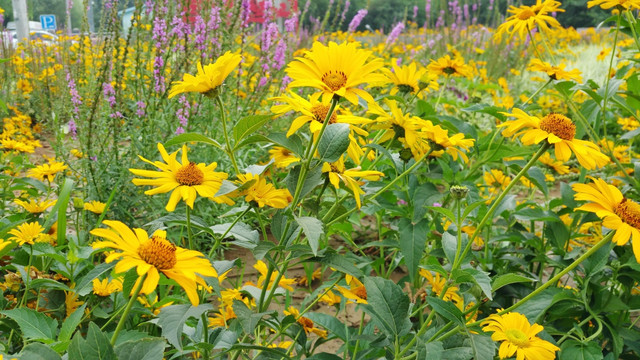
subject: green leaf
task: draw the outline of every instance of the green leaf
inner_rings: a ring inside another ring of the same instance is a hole
[[[534,166],[529,169],[525,175],[527,179],[528,179],[546,195],[548,194],[548,187],[547,187],[545,175],[540,168]]]
[[[233,331],[226,329],[217,328],[222,330],[218,332],[213,332],[211,337],[212,337],[211,343],[213,344],[213,349],[229,349],[236,343],[238,335]]]
[[[580,342],[575,340],[567,340],[562,344],[560,353],[558,355],[558,359],[585,360],[599,360],[603,359],[602,351],[598,342],[592,341],[585,343]]]
[[[322,174],[322,166],[314,166],[306,173],[306,177],[302,184],[302,188],[300,194],[300,198],[301,200],[314,189],[319,185],[323,183]],[[302,165],[297,165],[291,169],[288,175],[285,179],[286,184],[287,188],[292,195],[295,194],[296,189],[298,182]]]
[[[82,338],[80,332],[77,332],[72,341],[68,352],[69,359],[80,360],[92,360],[96,359],[103,360],[118,360],[115,353],[106,334],[102,332],[98,326],[94,323],[90,322],[86,339]]]
[[[244,302],[237,300],[233,300],[232,306],[235,313],[244,331],[249,334],[253,332],[255,328],[264,315],[270,314],[270,312],[255,313],[250,309],[249,309]]]
[[[229,223],[215,225],[210,227],[213,232],[219,235],[228,234],[225,236],[233,236],[237,240],[236,244],[246,248],[252,248],[256,246],[260,240],[260,235],[258,231],[254,229],[249,225],[242,222],[237,222],[229,231],[229,227],[233,224]],[[243,244],[239,244],[239,242]]]
[[[162,328],[162,336],[166,338],[169,343],[177,349],[182,350],[182,342],[181,340],[185,322],[192,317],[199,318],[205,311],[213,310],[213,306],[210,304],[202,304],[195,307],[189,304],[181,304],[177,305],[173,305],[163,308],[160,312],[157,319],[157,325]]]
[[[331,253],[319,258],[311,258],[310,261],[320,262],[325,265],[334,268],[339,271],[353,276],[358,278],[363,276],[363,272],[349,260],[344,257],[343,255],[335,253]]]
[[[404,292],[401,287],[390,280],[376,277],[364,277],[364,285],[367,292],[367,298],[368,304],[362,305],[365,312],[370,315],[380,329],[388,335],[395,339],[408,333],[411,328],[411,323],[408,312],[410,302],[409,298]]]
[[[59,193],[57,202],[50,211],[45,221],[45,226],[44,224],[45,232],[49,230],[55,221],[58,221],[57,238],[58,246],[66,243],[66,213],[71,194],[74,184],[73,180],[66,178]],[[57,214],[57,218],[53,215]]]
[[[116,263],[112,262],[113,263],[102,263],[98,265],[92,269],[78,281],[76,288],[76,293],[81,296],[84,296],[92,291],[92,281],[100,276],[105,273],[110,271],[114,267]]]
[[[431,307],[436,313],[440,315],[446,319],[451,321],[462,327],[466,326],[465,325],[465,321],[463,319],[463,314],[452,302],[448,302],[438,298],[434,297],[427,297],[425,300]]]
[[[253,133],[264,125],[268,121],[273,117],[270,115],[251,115],[243,118],[239,120],[233,129],[233,133],[235,142],[238,142],[242,140],[250,134]]]
[[[470,278],[472,282],[479,286],[482,291],[489,300],[492,300],[492,294],[491,279],[486,272],[471,268],[466,268],[468,269],[454,271],[454,275],[454,276],[458,277],[456,274],[462,273],[467,274]]]
[[[476,360],[493,360],[494,358],[496,345],[490,336],[486,335],[474,334],[469,334],[469,343],[471,347],[473,354],[473,358]]]
[[[428,206],[427,208],[431,210],[439,213],[443,215],[453,223],[456,223],[456,217],[451,210],[441,207]]]
[[[27,339],[38,340],[49,342],[56,339],[58,323],[55,319],[49,317],[44,314],[28,308],[21,308],[16,309],[0,311],[0,314],[4,315],[16,321],[22,332],[22,336]]]
[[[198,133],[184,133],[174,137],[165,143],[164,146],[167,147],[188,142],[202,142],[207,144],[212,145],[219,149],[222,149],[222,146],[217,141],[206,136]]]
[[[428,343],[422,342],[424,341],[419,341],[417,345],[418,353],[418,359],[441,360],[442,358],[442,354],[444,350],[442,342],[438,341],[433,341]]]
[[[346,325],[334,316],[328,314],[320,313],[307,313],[304,315],[315,323],[323,327],[328,330],[329,334],[335,335],[343,341],[347,342],[348,338],[348,329]]]
[[[405,217],[399,221],[399,246],[404,258],[412,283],[417,275],[419,265],[424,253],[427,235],[429,230],[429,221],[424,219],[415,224]]]
[[[494,278],[492,282],[492,287],[491,285],[492,293],[503,287],[510,284],[516,283],[531,282],[536,280],[519,275],[515,274],[508,273],[510,274],[504,274]]]
[[[60,355],[55,352],[54,350],[43,344],[39,343],[30,343],[22,349],[20,354],[19,359],[26,360],[57,360],[61,359]],[[7,359],[11,359],[14,357],[4,357]]]
[[[314,255],[317,256],[318,252],[319,243],[319,239],[324,235],[323,224],[319,219],[312,217],[295,217],[296,221],[302,229],[309,242],[309,245]]]
[[[448,232],[444,232],[442,235],[442,246],[448,261],[451,265],[454,262],[457,249],[457,241],[458,243],[457,237]]]
[[[432,105],[427,102],[423,100],[419,99],[417,103],[417,110],[418,114],[417,115],[423,118],[427,116],[436,115],[436,112]]]
[[[115,350],[118,360],[162,360],[164,355],[164,349],[166,345],[166,341],[161,338],[146,338],[138,340],[124,342],[116,347]]]
[[[557,293],[563,291],[559,288],[548,288],[526,302],[517,309],[517,313],[518,312],[526,316],[530,322],[537,322],[537,319],[544,315],[547,309],[552,305],[554,297]]]
[[[84,314],[84,310],[86,306],[86,303],[79,307],[70,315],[66,318],[62,324],[58,338],[58,341],[69,341],[73,333],[78,327],[81,321]]]
[[[640,128],[638,128],[624,134],[621,136],[620,136],[619,140],[629,140],[633,138],[635,138],[640,135]]]
[[[318,144],[318,154],[323,161],[332,163],[337,161],[347,149],[350,142],[349,138],[350,128],[348,124],[341,123],[328,124]]]

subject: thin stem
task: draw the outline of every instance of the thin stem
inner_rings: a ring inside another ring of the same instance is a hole
[[[521,104],[524,105],[528,103],[528,102],[532,100],[549,84],[554,80],[550,78],[547,82],[540,87],[525,101]]]
[[[636,21],[634,17],[630,11],[625,11],[625,15],[630,25],[631,26],[629,26],[632,32],[633,37],[638,50],[640,50],[640,40],[638,39],[638,35],[636,31],[635,26]]]
[[[443,86],[440,91],[438,97],[434,106],[434,109],[438,109],[437,108],[441,100],[443,94],[449,82],[450,78],[450,76],[447,76],[443,85]]]
[[[220,237],[216,240],[216,242],[209,252],[208,257],[211,258],[215,250],[230,231],[236,224],[251,208],[250,206],[246,206],[248,207],[240,214],[236,217],[236,218]]]
[[[619,31],[621,17],[621,13],[619,12],[617,17],[616,24],[616,28],[612,50],[612,53],[609,61],[609,65],[607,70],[605,82],[605,90],[602,108],[602,121],[604,137],[607,138],[607,128],[606,117],[607,103],[609,99],[609,85],[611,76],[610,75],[616,51],[617,42]]]
[[[193,243],[193,238],[191,226],[191,209],[187,204],[186,209],[186,225],[187,229],[188,245],[190,250],[194,250]]]
[[[227,154],[230,158],[236,174],[240,173],[235,157],[233,150],[231,147],[229,137],[227,132],[226,119],[227,121],[224,105],[221,98],[219,93],[215,98],[220,110],[221,121],[223,129],[223,133],[225,140],[226,146],[226,150]]]
[[[19,307],[22,307],[25,303],[26,298],[28,297],[28,293],[30,288],[30,272],[32,263],[33,255],[33,245],[30,245],[30,252],[28,264],[26,268],[25,267],[26,272],[25,285],[25,291],[22,297]]]
[[[362,311],[360,325],[359,324],[358,334],[358,338],[356,341],[355,347],[353,353],[351,357],[351,359],[356,359],[356,357],[358,350],[360,340],[359,338],[362,333],[364,327],[365,319],[365,315],[364,311]]]
[[[146,280],[147,275],[146,273],[140,277],[137,285],[133,291],[131,297],[124,310],[124,312],[118,323],[110,342],[112,346],[114,345],[121,330],[131,309],[139,294],[145,280]]]
[[[530,37],[532,46],[537,57],[542,61],[543,61],[543,58],[540,53],[538,49],[534,34],[532,32],[528,25],[527,24],[527,29]]]
[[[263,237],[263,241],[267,241],[268,239],[266,228],[262,220],[259,210],[258,206],[256,205],[257,206],[253,206],[254,211],[256,215],[258,222],[262,232]]]
[[[465,258],[471,248],[471,246],[479,234],[482,228],[488,221],[492,217],[494,212],[500,204],[504,198],[517,183],[518,181],[538,159],[541,156],[545,153],[550,146],[549,142],[545,142],[538,151],[532,158],[520,171],[493,203],[493,204],[479,223],[471,237],[458,261],[453,264],[451,272],[461,266],[460,262]]]

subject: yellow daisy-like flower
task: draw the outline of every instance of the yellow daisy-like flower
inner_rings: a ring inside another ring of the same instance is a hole
[[[578,69],[574,69],[569,71],[565,70],[566,64],[561,64],[557,66],[554,66],[547,62],[542,61],[536,58],[531,60],[529,65],[528,70],[533,71],[539,71],[544,72],[548,75],[550,79],[555,80],[570,80],[578,82],[582,82],[581,73]]]
[[[617,123],[622,126],[622,129],[626,131],[630,131],[634,130],[639,127],[640,127],[640,122],[634,118],[630,117],[626,117],[628,118],[621,118],[617,120]]]
[[[328,334],[327,330],[322,330],[314,326],[314,322],[310,319],[306,317],[300,315],[299,310],[293,307],[289,307],[288,310],[283,311],[285,315],[291,315],[295,317],[297,322],[302,326],[306,334],[314,333],[322,338],[326,338]]]
[[[625,245],[631,238],[634,254],[637,260],[640,264],[640,205],[632,200],[625,198],[618,188],[612,185],[607,184],[604,180],[592,178],[593,184],[574,184],[572,187],[575,192],[574,199],[581,201],[588,201],[590,202],[575,209],[594,213],[603,220],[603,226],[616,231],[613,237],[612,241],[618,245]]]
[[[280,209],[287,207],[293,199],[288,189],[278,189],[272,184],[268,183],[264,177],[248,173],[249,174],[238,174],[238,184],[245,184],[252,182],[248,187],[243,189],[240,191],[235,191],[228,196],[244,196],[246,202],[255,202],[260,207],[268,206]]]
[[[357,87],[363,84],[368,83],[380,83],[385,81],[385,77],[375,72],[384,66],[382,59],[377,58],[367,62],[371,55],[371,51],[360,49],[359,44],[355,42],[338,44],[330,41],[327,47],[319,42],[314,42],[310,51],[305,52],[305,57],[298,57],[288,65],[285,73],[294,80],[289,84],[289,88],[302,87],[311,87],[320,90],[325,103],[335,96],[343,97],[353,104],[358,105],[358,96],[370,103],[374,102],[373,97],[367,92]]]
[[[440,273],[435,273],[435,278],[431,272],[425,269],[420,269],[419,274],[426,279],[428,283],[431,288],[433,296],[440,297],[446,283],[446,278],[441,277]],[[445,295],[441,298],[444,300],[453,302],[460,310],[463,310],[464,301],[458,292],[458,288],[454,286],[451,286],[447,288]]]
[[[428,125],[427,121],[408,113],[404,114],[398,105],[397,101],[385,99],[385,103],[389,108],[388,112],[377,104],[372,104],[369,110],[369,113],[377,116],[376,123],[370,127],[375,130],[387,130],[378,142],[382,143],[396,138],[413,152],[422,146],[422,143],[426,141],[425,135],[421,130]]]
[[[487,319],[482,322],[483,331],[488,332],[493,332],[491,338],[495,341],[502,341],[499,350],[499,355],[500,359],[510,358],[516,353],[516,360],[538,360],[555,359],[555,352],[561,349],[547,341],[540,339],[536,335],[544,329],[541,325],[535,324],[531,325],[525,316],[518,313],[511,312],[503,315],[492,314]]]
[[[92,280],[93,289],[93,293],[99,296],[105,297],[115,292],[122,291],[123,286],[121,278],[117,278],[110,281],[106,278],[102,280],[96,278]]]
[[[184,74],[183,80],[174,82],[168,97],[171,98],[179,94],[187,92],[196,92],[214,95],[227,77],[239,64],[242,58],[239,54],[235,54],[228,51],[218,58],[215,63],[203,66],[199,61],[197,67],[199,73],[195,76],[188,74]]]
[[[490,169],[490,171],[484,172],[483,177],[484,183],[493,189],[505,190],[508,185],[511,181],[511,178],[505,175],[501,170],[495,169]]]
[[[512,113],[503,113],[504,115],[515,117],[517,120],[508,121],[497,126],[504,127],[503,136],[522,136],[521,142],[525,145],[530,145],[539,143],[544,140],[555,147],[555,156],[557,160],[565,162],[570,158],[573,151],[579,163],[588,170],[590,170],[607,165],[610,161],[609,157],[601,153],[597,145],[590,142],[574,138],[576,131],[576,125],[568,118],[560,114],[552,113],[547,115],[541,119],[537,117],[528,115],[520,109],[514,108]]]
[[[423,137],[428,141],[427,148],[434,147],[433,156],[439,157],[444,152],[448,153],[455,160],[457,160],[459,155],[465,163],[468,162],[468,157],[462,150],[468,151],[470,147],[472,147],[475,141],[474,139],[465,138],[464,133],[457,133],[452,136],[448,136],[448,131],[439,125],[435,125],[430,121],[426,119],[425,125],[422,129]]]
[[[325,295],[319,294],[320,298],[319,297],[319,301],[324,303],[330,306],[341,303],[341,298],[332,291],[328,291]]]
[[[15,199],[14,203],[20,206],[30,213],[34,214],[38,214],[42,213],[47,209],[55,204],[57,200],[48,200],[38,201],[34,199],[30,199],[29,202],[24,201],[19,199]]]
[[[166,207],[166,211],[174,211],[178,202],[182,199],[192,209],[197,195],[211,199],[217,202],[225,202],[221,199],[214,197],[224,181],[229,175],[222,172],[214,172],[217,166],[215,162],[208,165],[201,163],[197,164],[188,160],[186,145],[183,145],[181,162],[176,160],[178,151],[168,154],[162,144],[158,143],[159,150],[164,162],[158,161],[152,162],[140,156],[142,160],[162,170],[156,171],[136,169],[128,169],[135,175],[147,177],[151,179],[140,179],[136,178],[131,181],[136,185],[150,185],[155,187],[144,192],[149,195],[172,192]]]
[[[348,274],[346,274],[345,278],[349,289],[345,288],[341,286],[337,285],[335,287],[340,293],[352,303],[367,304],[367,292],[365,286],[356,278]]]
[[[4,150],[14,150],[20,152],[32,153],[35,151],[35,147],[33,145],[11,139],[2,139],[1,141],[0,139],[0,144]]]
[[[35,178],[42,181],[46,178],[49,182],[53,182],[55,175],[67,169],[67,165],[61,162],[52,161],[50,164],[44,164],[31,169],[28,172],[28,176]]]
[[[66,317],[69,317],[78,307],[84,303],[84,301],[80,301],[78,300],[79,296],[79,294],[72,290],[70,291],[64,291],[65,295],[65,303]]]
[[[408,65],[399,66],[395,64],[392,64],[393,71],[386,68],[382,70],[390,82],[394,84],[394,86],[389,95],[394,95],[399,92],[402,94],[413,94],[417,93],[419,98],[423,98],[421,90],[425,88],[434,90],[433,84],[435,83],[435,90],[437,90],[437,82],[428,81],[424,87],[421,87],[420,81],[422,81],[424,76],[427,72],[426,68],[420,67],[418,70],[418,65],[414,62],[412,62]]]
[[[549,31],[553,28],[561,28],[560,23],[549,13],[556,12],[565,12],[558,7],[562,4],[558,1],[552,0],[537,0],[535,5],[529,6],[524,5],[519,7],[512,6],[506,11],[512,15],[507,18],[505,22],[498,27],[494,35],[495,38],[500,39],[504,33],[511,35],[518,34],[521,39],[525,39],[529,31],[534,29],[536,26],[542,31]]]
[[[14,242],[13,241],[3,240],[5,239],[0,239],[0,253],[3,250],[8,246],[14,244]]]
[[[379,171],[369,170],[363,171],[358,168],[350,169],[346,169],[342,156],[339,160],[333,163],[324,163],[322,167],[322,173],[328,173],[328,177],[331,184],[338,190],[340,186],[340,181],[344,182],[352,191],[358,208],[361,208],[361,201],[360,196],[365,194],[361,187],[364,183],[355,179],[358,178],[367,180],[376,181],[385,174]]]
[[[102,202],[93,200],[95,201],[93,201],[85,203],[84,202],[83,209],[86,210],[90,211],[96,214],[101,214],[105,211],[106,203],[102,203]]]
[[[209,318],[208,325],[210,327],[227,327],[229,321],[237,317],[231,305],[221,306],[218,311],[212,318]]]
[[[145,230],[137,228],[132,230],[126,225],[119,221],[104,220],[104,224],[110,227],[110,229],[100,228],[90,231],[92,235],[106,239],[106,241],[97,241],[92,244],[93,249],[101,249],[108,248],[118,250],[110,253],[105,260],[108,264],[115,260],[119,260],[114,269],[116,273],[123,273],[135,267],[139,276],[147,275],[141,289],[141,293],[148,294],[155,290],[160,279],[160,272],[164,274],[167,278],[175,280],[185,291],[191,303],[196,307],[199,303],[199,297],[197,291],[197,284],[203,285],[207,289],[207,285],[202,276],[213,277],[219,276],[216,271],[202,253],[175,246],[165,238],[166,232],[158,231],[150,238]]]
[[[616,7],[620,7],[626,10],[633,9],[640,9],[640,0],[592,0],[587,2],[588,9],[594,6],[600,6],[601,8],[606,10],[612,8]]]
[[[259,259],[253,267],[260,273],[260,277],[258,278],[256,287],[261,288],[267,283],[267,290],[270,290],[272,288],[276,278],[278,277],[279,273],[277,270],[272,271],[271,275],[268,281],[266,277],[268,272],[267,265]],[[278,282],[278,286],[290,291],[294,291],[292,285],[296,283],[296,279],[290,279],[282,276]]]
[[[20,225],[16,228],[9,231],[8,233],[15,236],[9,238],[8,240],[12,241],[16,241],[20,245],[24,245],[25,243],[31,245],[35,242],[47,241],[48,240],[43,232],[44,228],[37,222],[32,222],[30,223],[25,223]]]
[[[279,146],[273,146],[269,151],[270,156],[273,160],[276,167],[281,168],[285,168],[292,164],[299,162],[301,159],[294,155],[289,149]]]
[[[569,166],[565,165],[563,162],[552,159],[550,154],[548,153],[544,153],[543,155],[539,157],[538,161],[550,168],[560,175],[570,174],[570,170]]]
[[[451,58],[449,54],[436,60],[431,59],[431,63],[427,66],[428,72],[442,76],[459,76],[469,78],[473,77],[473,72],[472,68],[464,63],[464,59],[460,57]]]

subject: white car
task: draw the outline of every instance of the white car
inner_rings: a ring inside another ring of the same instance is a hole
[[[47,45],[52,45],[58,41],[58,36],[49,32],[40,30],[35,30],[30,32],[30,41],[39,41]],[[10,30],[2,32],[2,42],[5,44],[11,44],[12,47],[17,47],[19,40],[15,31]]]

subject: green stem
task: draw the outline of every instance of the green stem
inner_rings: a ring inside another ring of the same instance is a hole
[[[607,126],[606,117],[607,103],[609,99],[609,93],[610,75],[613,64],[613,60],[615,56],[620,24],[621,17],[621,13],[619,12],[617,17],[616,24],[616,28],[612,50],[612,53],[610,59],[609,64],[606,75],[605,84],[605,90],[602,108],[602,120],[603,132],[605,139],[607,136]]]
[[[28,264],[26,268],[25,269],[26,274],[25,283],[25,290],[20,303],[19,307],[21,307],[24,305],[27,298],[30,287],[30,272],[32,263],[33,255],[33,245],[30,245],[30,252]]]
[[[532,158],[520,171],[493,203],[493,204],[479,223],[471,237],[458,261],[453,264],[451,272],[456,269],[461,265],[460,263],[466,256],[471,248],[471,246],[479,234],[482,228],[488,221],[492,217],[494,212],[500,204],[504,198],[517,183],[518,181],[538,159],[541,156],[545,153],[550,146],[549,142],[545,142]]]
[[[194,250],[193,243],[193,238],[191,226],[191,209],[187,204],[186,209],[186,225],[187,229],[188,245],[190,250]]]
[[[527,28],[533,49],[536,55],[540,61],[543,61],[543,58],[540,53],[538,49],[534,34],[532,32],[528,25],[527,24]]]
[[[447,76],[443,85],[443,86],[440,91],[438,97],[434,106],[434,109],[438,109],[437,108],[441,100],[443,94],[449,82],[450,78],[450,76]]]
[[[263,237],[263,241],[267,241],[268,239],[266,228],[263,222],[260,214],[259,209],[257,205],[254,206],[252,205],[258,221],[260,227],[262,232]]]
[[[625,15],[630,25],[629,27],[630,27],[636,45],[639,51],[640,51],[640,40],[638,39],[638,35],[635,28],[636,21],[631,12],[629,11],[625,11]]]
[[[226,150],[227,154],[230,158],[236,174],[240,174],[240,173],[235,157],[232,147],[231,148],[229,137],[227,132],[226,119],[227,121],[224,105],[221,98],[219,93],[215,98],[220,110],[221,121],[223,129],[223,133],[225,140],[226,146]]]
[[[114,345],[130,311],[130,310],[137,298],[143,285],[146,279],[147,275],[146,273],[139,278],[139,282],[133,291],[131,297],[124,310],[124,312],[118,323],[110,342],[112,346]]]
[[[360,325],[359,324],[358,334],[358,338],[356,341],[355,347],[353,353],[351,357],[351,359],[356,359],[356,353],[357,355],[360,339],[359,337],[363,334],[362,333],[364,327],[365,319],[365,315],[364,311],[362,311]]]
[[[208,257],[211,258],[215,250],[230,231],[236,224],[251,208],[250,206],[246,206],[248,207],[240,214],[236,217],[236,218],[220,237],[216,240],[216,242],[209,252]]]
[[[550,78],[547,82],[540,87],[525,101],[521,104],[524,105],[528,103],[528,102],[532,100],[549,84],[554,80]]]

